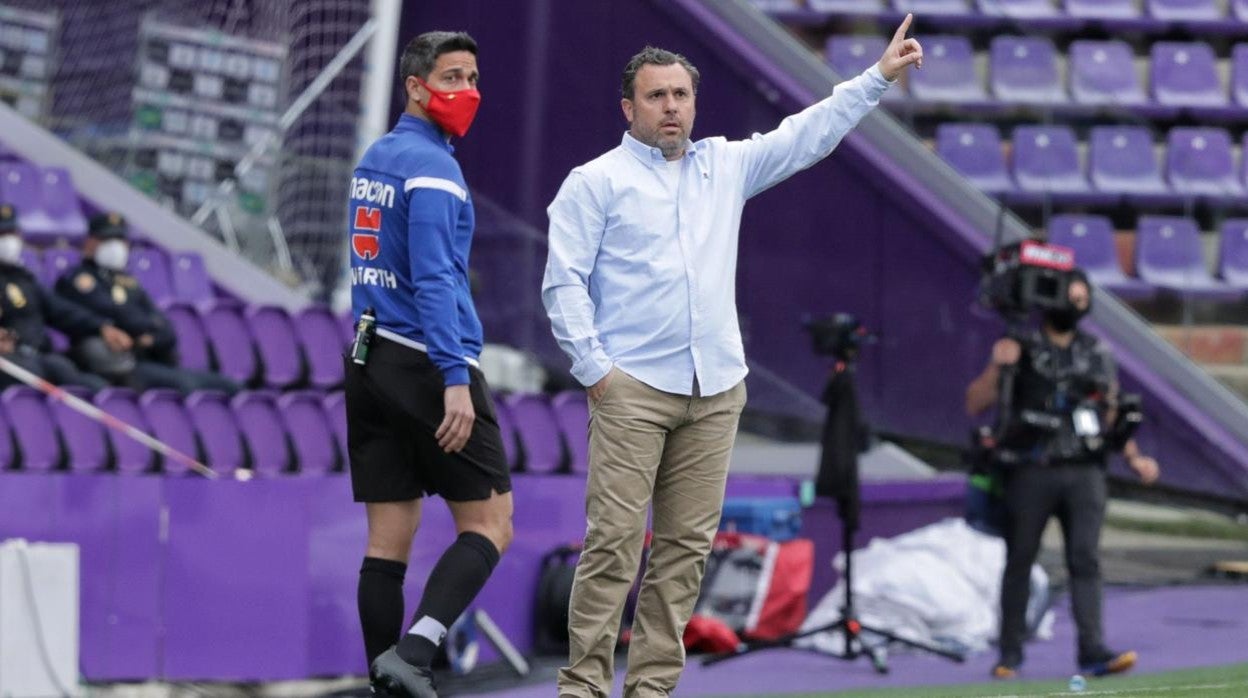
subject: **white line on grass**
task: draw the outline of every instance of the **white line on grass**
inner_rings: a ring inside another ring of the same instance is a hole
[[[1141,693],[1180,692],[1187,692],[1214,689],[1223,689],[1242,685],[1240,684],[1205,684],[1185,686],[1176,686],[1106,690],[1099,690],[1075,692],[1066,691],[1043,694],[1050,696],[1109,696],[1132,695]],[[984,698],[1027,698],[1038,694],[1000,694]]]

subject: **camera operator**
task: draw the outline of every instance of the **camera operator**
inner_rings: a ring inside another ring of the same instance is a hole
[[[1109,451],[1119,447],[1128,464],[1146,485],[1158,479],[1158,462],[1140,452],[1132,438],[1113,440],[1114,424],[1128,404],[1119,405],[1115,363],[1098,340],[1078,330],[1077,323],[1091,308],[1091,289],[1082,271],[1072,270],[1067,281],[1067,305],[1044,310],[1042,329],[1022,336],[1001,338],[994,344],[990,363],[966,389],[967,412],[974,417],[999,403],[1004,421],[992,453],[1004,485],[1007,557],[1002,583],[999,659],[992,671],[994,678],[1015,678],[1022,662],[1030,570],[1037,557],[1042,536],[1050,516],[1056,515],[1061,525],[1075,621],[1078,633],[1078,664],[1082,673],[1098,676],[1127,670],[1137,661],[1135,652],[1111,652],[1102,639],[1099,541],[1107,500],[1105,468]]]

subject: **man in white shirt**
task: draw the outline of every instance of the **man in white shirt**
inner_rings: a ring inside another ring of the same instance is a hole
[[[684,667],[683,631],[692,613],[720,514],[732,445],[745,401],[746,367],[735,305],[737,240],[744,201],[827,156],[909,65],[921,66],[922,49],[916,40],[904,38],[912,18],[907,15],[878,64],[836,88],[832,96],[783,121],[776,130],[739,142],[717,137],[690,142],[699,72],[685,57],[649,46],[631,59],[623,74],[621,107],[630,126],[620,146],[571,172],[550,207],[549,254],[542,295],[557,340],[572,360],[572,374],[588,389],[591,411],[586,538],[573,586],[570,614],[570,663],[559,675],[559,696],[604,697],[610,692],[619,617],[640,561],[649,507],[653,502],[653,540],[634,619],[625,696],[670,696]]]

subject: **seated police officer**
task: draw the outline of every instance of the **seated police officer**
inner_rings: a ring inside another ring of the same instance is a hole
[[[974,416],[997,404],[1008,405],[1005,425],[995,452],[1005,490],[1007,558],[1001,592],[1000,657],[992,672],[996,678],[1014,678],[1022,662],[1030,570],[1038,555],[1042,534],[1051,515],[1056,515],[1061,525],[1074,615],[1078,633],[1078,661],[1082,674],[1099,675],[1124,671],[1135,664],[1136,653],[1109,651],[1102,638],[1099,540],[1107,501],[1106,462],[1112,439],[1106,438],[1119,414],[1116,367],[1103,344],[1077,329],[1077,323],[1091,308],[1091,291],[1083,272],[1075,270],[1068,284],[1069,306],[1044,312],[1042,330],[1018,339],[1004,338],[995,342],[989,364],[967,388],[967,411]],[[1133,439],[1126,438],[1120,449],[1128,464],[1146,484],[1156,480],[1159,471],[1156,461],[1140,453]]]
[[[234,382],[218,374],[178,367],[177,339],[169,320],[155,305],[134,277],[126,273],[129,251],[127,224],[118,213],[106,213],[91,218],[80,265],[65,272],[56,283],[55,290],[59,296],[108,319],[134,338],[132,356],[120,355],[93,341],[75,342],[74,352],[81,364],[118,382],[140,390],[157,387],[173,388],[185,393],[197,390],[218,390],[232,394],[240,389]]]
[[[76,341],[96,338],[115,351],[125,351],[131,347],[131,338],[123,331],[97,316],[48,292],[21,263],[22,244],[16,211],[12,205],[0,205],[0,328],[0,355],[42,378],[58,385],[79,385],[94,391],[107,387],[108,382],[99,376],[81,371],[66,357],[53,353],[45,327],[50,324]],[[0,385],[12,385],[17,380],[7,375],[0,375]]]

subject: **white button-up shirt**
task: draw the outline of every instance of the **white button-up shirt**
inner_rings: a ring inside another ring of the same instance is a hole
[[[587,387],[605,376],[613,365],[657,390],[690,396],[696,378],[702,396],[727,391],[744,378],[747,372],[735,302],[735,278],[741,213],[746,200],[823,159],[877,102],[889,85],[876,66],[837,86],[829,97],[784,120],[776,130],[737,142],[718,137],[687,143],[677,179],[664,176],[668,163],[659,149],[646,146],[626,133],[620,146],[571,171],[549,208],[549,254],[541,293],[557,341],[572,360],[572,374]]]

